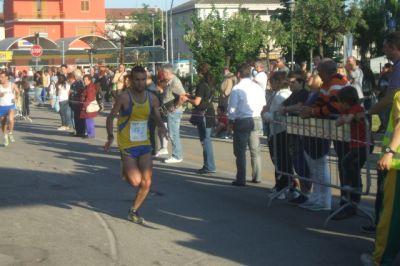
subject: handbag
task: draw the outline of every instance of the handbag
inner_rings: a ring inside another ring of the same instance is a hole
[[[93,101],[89,103],[89,104],[86,108],[86,112],[89,113],[96,112],[100,110],[100,107],[97,101],[95,100],[93,100]]]
[[[202,111],[196,108],[195,107],[192,111],[191,117],[190,117],[189,121],[192,125],[197,126],[204,122],[204,111]]]

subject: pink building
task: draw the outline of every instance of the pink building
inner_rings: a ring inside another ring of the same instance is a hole
[[[105,5],[104,0],[4,0],[5,37],[20,37],[31,36],[37,33],[46,33],[49,39],[54,41],[62,38],[73,37],[88,35],[104,35],[106,14],[105,13]]]

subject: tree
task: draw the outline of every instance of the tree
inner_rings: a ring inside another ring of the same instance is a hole
[[[286,34],[291,31],[292,25],[295,36],[295,46],[302,49],[296,49],[296,56],[299,52],[306,51],[317,49],[321,56],[334,56],[325,52],[335,51],[335,43],[341,41],[344,34],[350,33],[354,33],[356,26],[360,23],[361,11],[354,3],[347,7],[344,0],[296,0],[291,20],[290,8],[288,0],[282,0],[281,2],[284,7],[273,19],[280,19],[286,30]],[[284,51],[290,51],[290,44],[286,38],[283,39],[276,36],[277,43],[282,46]]]
[[[201,19],[196,11],[192,16],[191,21],[191,25],[186,25],[186,32],[184,36],[184,40],[191,50],[194,59],[198,62],[204,62],[209,64],[212,72],[215,77],[221,77],[220,73],[225,65],[237,67],[235,66],[257,56],[263,44],[263,39],[264,27],[259,17],[251,15],[247,10],[241,9],[235,14],[228,17],[226,10],[222,14],[213,7],[210,13],[205,19]]]
[[[148,5],[143,4],[143,12],[135,14],[132,14],[132,20],[134,24],[132,28],[127,31],[127,43],[130,46],[153,46],[153,21],[154,23],[154,29],[155,45],[162,45],[161,28],[162,23],[161,18],[161,13],[156,13],[150,12]]]

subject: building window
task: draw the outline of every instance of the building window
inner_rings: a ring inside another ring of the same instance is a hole
[[[89,12],[89,0],[81,0],[81,11],[87,12],[88,10]]]

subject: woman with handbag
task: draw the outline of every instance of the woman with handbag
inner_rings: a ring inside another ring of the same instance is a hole
[[[85,119],[87,134],[88,138],[95,138],[95,123],[94,119],[97,115],[98,111],[100,110],[100,106],[98,104],[96,100],[96,88],[95,84],[93,84],[91,75],[84,75],[83,80],[85,87],[81,95],[80,99],[82,106],[80,114],[80,119]]]
[[[199,136],[203,151],[203,167],[197,171],[201,174],[215,173],[216,171],[211,135],[212,129],[215,125],[215,110],[212,102],[213,96],[213,92],[214,80],[209,71],[209,64],[203,63],[198,66],[198,71],[200,78],[199,82],[196,88],[196,93],[194,98],[188,100],[194,107],[191,120],[191,123],[197,126]]]

